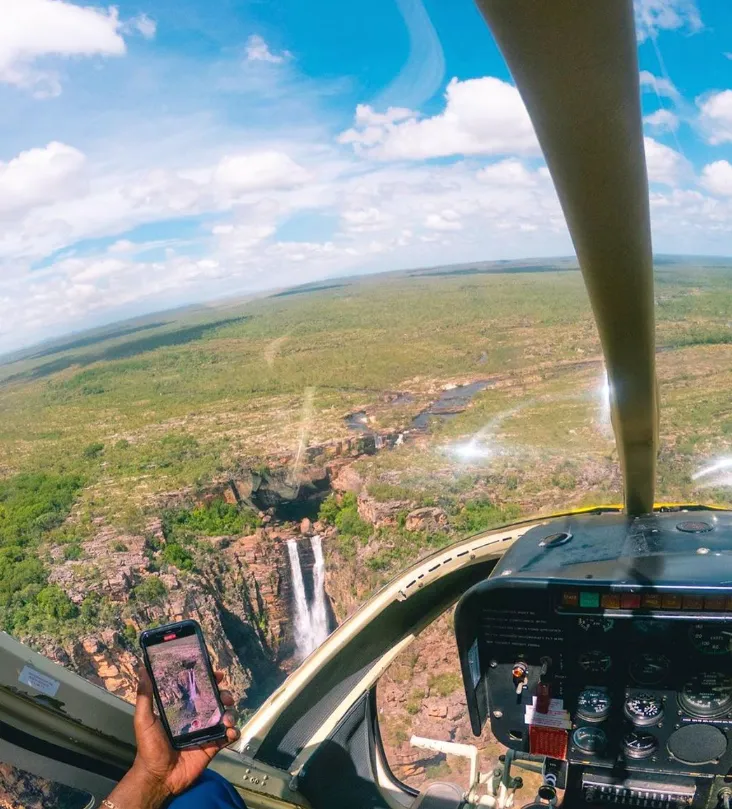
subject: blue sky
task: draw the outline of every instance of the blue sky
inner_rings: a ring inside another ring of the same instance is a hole
[[[367,8],[334,0],[167,0],[120,2],[115,7],[59,0],[7,0],[0,29],[0,343],[0,351],[134,314],[343,274],[485,259],[564,255],[572,252],[561,212],[523,105],[502,59],[472,0],[372,0]],[[636,0],[655,251],[721,255],[732,251],[732,4],[709,0]]]

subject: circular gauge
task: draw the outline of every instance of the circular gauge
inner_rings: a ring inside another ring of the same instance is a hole
[[[572,736],[572,744],[580,751],[586,754],[593,755],[602,753],[607,744],[607,737],[605,733],[601,728],[595,727],[579,727],[574,732]]]
[[[703,718],[710,718],[722,715],[732,707],[732,677],[722,673],[709,672],[696,675],[684,685],[679,697],[680,707],[692,716]]]
[[[692,644],[697,651],[706,655],[721,655],[730,653],[730,641],[732,637],[729,632],[724,630],[723,625],[717,624],[693,624],[689,631],[689,637]]]
[[[630,675],[634,681],[641,685],[654,685],[659,683],[664,679],[668,672],[670,665],[669,659],[665,655],[649,652],[643,652],[632,660],[629,667],[629,671]]]
[[[578,663],[581,668],[588,673],[597,674],[603,673],[608,671],[612,664],[612,660],[609,654],[600,650],[590,650],[581,653],[578,657]]]
[[[602,722],[609,714],[611,702],[609,697],[606,691],[595,688],[585,688],[579,695],[577,705],[577,716],[582,719],[589,722]]]
[[[644,636],[660,636],[669,634],[672,627],[671,622],[646,619],[638,619],[633,621],[632,627],[634,631]]]
[[[643,759],[649,757],[657,750],[658,742],[655,736],[647,731],[639,730],[634,730],[627,734],[623,740],[623,750],[626,757],[634,759]]]
[[[655,725],[663,718],[663,703],[660,698],[651,693],[645,692],[639,692],[629,696],[624,705],[624,714],[632,723],[638,727],[646,727]]]

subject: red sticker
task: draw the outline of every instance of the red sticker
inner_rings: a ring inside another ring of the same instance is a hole
[[[529,730],[530,753],[540,755],[545,755],[557,759],[566,759],[568,743],[568,732],[562,729],[542,726],[530,725]]]

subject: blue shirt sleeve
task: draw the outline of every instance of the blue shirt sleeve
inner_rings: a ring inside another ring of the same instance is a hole
[[[168,809],[246,809],[245,804],[228,781],[212,770],[206,770],[196,782],[184,793],[173,799],[168,805]]]

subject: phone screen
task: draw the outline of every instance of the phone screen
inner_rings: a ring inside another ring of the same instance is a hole
[[[184,626],[176,630],[172,627],[170,632],[161,631],[145,640],[145,647],[160,703],[171,734],[174,738],[185,737],[213,728],[222,722],[223,715],[216,690],[210,674],[207,655],[198,634],[193,626]]]

